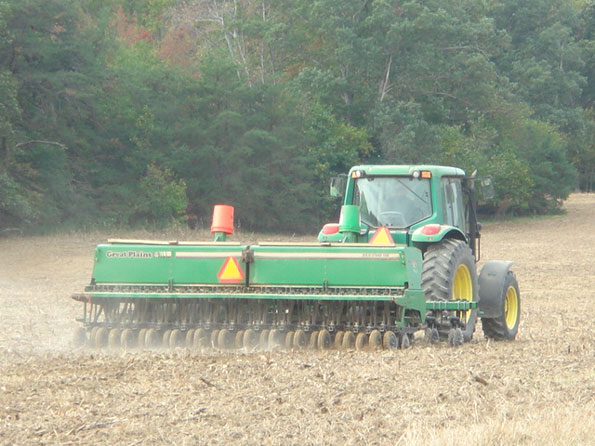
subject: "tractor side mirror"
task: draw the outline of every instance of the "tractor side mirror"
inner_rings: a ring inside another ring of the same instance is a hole
[[[347,183],[347,174],[341,174],[331,179],[330,188],[330,195],[333,197],[343,197],[344,195]]]
[[[494,197],[494,188],[492,175],[479,178],[477,181],[478,185],[478,194],[480,199],[485,200],[492,200]]]

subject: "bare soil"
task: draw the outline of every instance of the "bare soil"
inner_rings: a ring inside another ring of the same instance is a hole
[[[71,348],[70,341],[81,307],[68,296],[83,289],[91,275],[93,246],[109,237],[104,233],[0,239],[0,445],[56,444],[174,445],[301,445],[337,444],[346,445],[414,444],[435,445],[595,445],[595,328],[592,317],[595,300],[595,194],[574,194],[565,204],[566,215],[489,223],[483,229],[482,258],[513,260],[522,295],[522,324],[516,342],[493,342],[484,340],[480,323],[473,341],[455,350],[444,345],[428,346],[418,341],[407,351],[371,353],[354,351],[234,353],[212,351],[200,354],[179,350],[171,352],[102,352]],[[128,237],[180,239],[208,238],[208,234],[177,231],[164,234],[109,234]],[[255,240],[255,234],[242,234],[240,238]]]

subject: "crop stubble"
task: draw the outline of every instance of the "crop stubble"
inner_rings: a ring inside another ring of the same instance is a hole
[[[186,444],[307,445],[428,444],[432,445],[595,444],[595,328],[591,317],[595,295],[595,194],[573,194],[565,205],[567,215],[487,224],[483,230],[482,258],[514,260],[522,296],[522,325],[516,342],[498,343],[483,340],[480,324],[472,342],[454,350],[443,345],[427,347],[420,342],[407,351],[390,353],[337,352],[191,353],[181,350],[170,352],[101,352],[70,349],[69,342],[80,307],[67,296],[82,289],[89,280],[94,246],[108,237],[102,234],[0,239],[0,444]],[[196,238],[196,234],[180,231],[158,236],[171,238]],[[147,238],[147,234],[126,234],[130,236]],[[254,240],[254,235],[244,234],[239,237]]]

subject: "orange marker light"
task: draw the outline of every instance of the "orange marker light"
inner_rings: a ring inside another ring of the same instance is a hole
[[[324,225],[322,229],[322,233],[326,235],[334,234],[339,232],[339,224],[335,223],[329,223]]]
[[[221,283],[241,283],[244,279],[244,273],[238,261],[235,257],[228,257],[224,262],[221,267],[217,275]]]
[[[370,238],[369,244],[380,245],[395,245],[394,241],[387,227],[383,226],[378,228],[378,229],[371,239]]]
[[[436,224],[427,224],[422,228],[421,233],[428,236],[430,235],[434,235],[440,232],[440,225]]]
[[[431,171],[421,171],[421,178],[428,179],[429,179],[433,176],[432,175]]]

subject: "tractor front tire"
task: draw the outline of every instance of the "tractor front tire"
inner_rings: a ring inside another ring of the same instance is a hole
[[[497,340],[514,340],[517,334],[520,320],[520,294],[516,277],[512,271],[508,271],[502,290],[499,303],[499,316],[492,318],[488,318],[482,317],[482,328],[486,337]]]
[[[478,302],[478,284],[475,260],[470,248],[464,241],[453,239],[445,239],[438,243],[429,245],[424,255],[424,261],[422,271],[422,286],[427,300],[434,301],[473,301]],[[451,312],[453,316],[458,317],[462,323],[463,341],[467,342],[471,340],[474,332],[479,310],[475,308],[467,311]],[[450,328],[443,323],[438,329],[442,338],[447,338]]]

